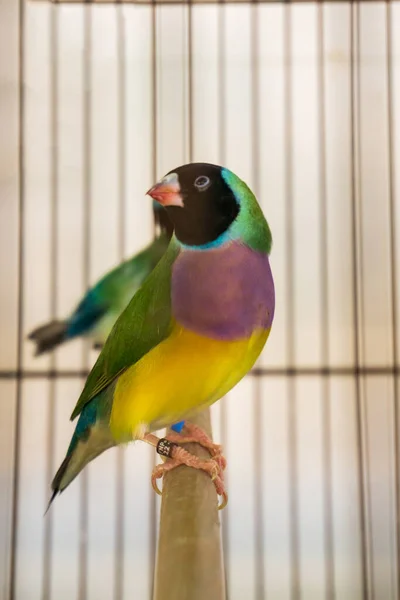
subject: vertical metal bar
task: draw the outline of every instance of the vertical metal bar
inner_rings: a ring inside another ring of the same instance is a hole
[[[151,157],[152,171],[152,178],[155,182],[157,178],[158,160],[158,83],[157,62],[158,64],[157,49],[157,7],[156,0],[152,0],[151,17],[151,42],[152,64],[152,145],[152,153]]]
[[[193,11],[192,0],[188,0],[188,21],[187,25],[188,29],[188,45],[187,49],[188,69],[188,126],[189,131],[188,142],[188,162],[193,162],[194,146],[193,117]]]
[[[388,127],[388,154],[389,158],[388,167],[389,189],[390,233],[391,290],[392,345],[393,361],[393,369],[397,369],[398,361],[398,316],[397,309],[398,303],[397,284],[397,242],[396,209],[394,153],[394,142],[393,131],[394,127],[393,114],[393,105],[394,101],[393,90],[393,51],[392,28],[392,0],[386,0],[386,11],[385,15],[386,31],[387,99]],[[399,384],[397,375],[393,375],[393,391],[394,395],[393,416],[393,432],[395,457],[394,466],[395,494],[396,530],[396,600],[400,600],[400,453],[399,410]]]
[[[255,600],[264,600],[265,596],[264,534],[264,514],[262,444],[262,414],[261,407],[262,379],[258,377],[253,380],[254,394],[254,407],[253,418],[254,440],[254,513],[255,548]],[[260,137],[259,133],[260,121],[259,44],[259,5],[258,0],[252,0],[251,9],[251,29],[250,33],[251,45],[251,93],[252,99],[251,122],[252,157],[253,171],[253,188],[257,197],[260,193]]]
[[[84,203],[83,220],[84,249],[83,254],[83,285],[86,290],[89,286],[90,274],[91,225],[92,167],[91,159],[92,155],[91,122],[92,88],[92,6],[88,3],[83,8],[84,16],[83,81],[83,196]],[[80,537],[78,575],[79,580],[78,589],[78,600],[86,600],[87,594],[88,533],[88,470],[84,469],[81,478],[80,501]],[[83,354],[83,368],[88,369],[89,363],[89,350],[84,341]]]
[[[126,231],[125,227],[126,219],[126,175],[127,171],[126,164],[126,114],[127,110],[126,101],[126,32],[124,12],[124,8],[120,0],[118,0],[118,5],[116,6],[117,54],[117,65],[118,71],[117,75],[118,97],[118,159],[118,213],[119,217],[118,226],[118,254],[121,261],[124,259],[126,248]]]
[[[351,104],[350,108],[351,146],[351,166],[352,176],[351,187],[352,205],[351,209],[352,227],[352,252],[353,274],[353,309],[354,331],[354,360],[356,370],[360,365],[359,339],[360,331],[359,296],[358,281],[359,277],[358,262],[358,221],[357,198],[357,164],[356,117],[359,118],[359,109],[357,112],[357,104],[356,87],[359,94],[359,35],[355,36],[355,26],[359,26],[359,9],[358,4],[351,0],[350,11],[350,47],[351,51],[350,72]],[[361,387],[360,376],[356,373],[355,378],[356,422],[358,477],[360,516],[360,538],[361,576],[361,587],[363,600],[370,598],[370,594],[368,574],[367,541],[366,502],[364,491],[365,468],[363,447],[364,443]],[[356,60],[358,69],[355,74],[355,64]]]
[[[225,118],[226,96],[226,44],[225,1],[221,0],[219,4],[218,19],[218,80],[219,84],[218,95],[219,136],[218,142],[219,144],[219,152],[221,165],[224,166],[226,159],[226,127]]]
[[[118,112],[117,116],[118,122],[118,147],[117,151],[118,169],[118,209],[119,213],[118,228],[118,255],[120,263],[124,260],[126,238],[125,233],[126,211],[126,86],[126,34],[123,7],[119,1],[116,10],[117,60]],[[115,562],[115,581],[114,596],[115,600],[123,600],[124,576],[124,542],[125,498],[124,472],[125,468],[125,448],[120,446],[117,449],[116,499],[115,552],[114,558]]]
[[[287,353],[289,366],[293,366],[295,359],[294,330],[294,275],[293,212],[293,161],[292,140],[293,136],[292,125],[293,116],[292,61],[292,7],[290,1],[284,8],[284,26],[285,86],[284,112],[285,118],[285,169],[286,191],[285,205],[286,209],[286,231],[287,249],[286,272],[286,293],[288,300],[287,333]],[[296,387],[294,378],[289,378],[287,382],[288,400],[288,417],[289,479],[290,499],[289,504],[291,563],[291,600],[298,600],[300,596],[299,534],[298,481],[297,448],[297,428]]]
[[[356,7],[356,58],[357,65],[356,78],[356,110],[358,160],[357,163],[358,203],[356,207],[358,214],[356,244],[358,241],[358,270],[359,294],[358,298],[360,315],[358,337],[361,349],[359,357],[360,363],[365,362],[366,351],[365,326],[364,265],[363,261],[364,253],[363,224],[363,197],[362,166],[362,130],[361,97],[361,6],[359,1]],[[374,555],[373,546],[371,498],[371,486],[370,479],[371,471],[370,464],[369,441],[370,437],[369,432],[367,386],[366,376],[361,376],[360,381],[360,415],[359,430],[360,450],[363,455],[364,467],[364,487],[365,503],[366,561],[369,599],[375,600],[375,593],[373,559]]]
[[[318,85],[318,139],[319,173],[320,227],[320,266],[321,288],[321,329],[322,365],[325,367],[329,365],[329,309],[328,286],[328,227],[326,167],[326,144],[325,71],[324,51],[325,39],[324,16],[324,4],[317,4],[317,39],[318,69],[317,73]],[[326,596],[328,600],[335,600],[336,596],[334,573],[334,556],[332,510],[332,464],[331,441],[331,411],[330,378],[322,377],[322,430],[323,466],[324,532],[324,543],[326,579]]]
[[[58,150],[59,146],[58,125],[58,110],[59,106],[58,87],[58,71],[59,49],[58,38],[59,32],[58,7],[56,4],[51,6],[50,29],[50,54],[51,58],[50,69],[50,98],[51,102],[50,125],[50,171],[51,185],[50,189],[51,233],[50,272],[50,307],[51,319],[56,319],[57,303],[57,276],[58,254],[57,233],[58,211]],[[54,474],[55,414],[55,404],[56,400],[55,387],[55,378],[51,378],[49,382],[49,392],[47,416],[48,421],[47,430],[47,475],[45,483],[47,496],[49,493],[49,484]],[[46,600],[51,597],[52,542],[53,528],[53,514],[51,510],[46,516],[44,523],[43,587],[42,598]],[[50,370],[55,370],[56,363],[54,351],[50,357]]]
[[[226,37],[225,8],[225,0],[220,0],[218,14],[218,107],[219,137],[218,136],[220,163],[222,166],[226,166],[226,125],[225,121],[226,93]],[[221,515],[222,527],[222,536],[223,554],[225,578],[225,588],[226,600],[229,600],[230,595],[229,580],[229,550],[230,546],[229,521],[230,510],[228,504]],[[226,454],[227,450],[228,431],[227,430],[227,397],[222,399],[220,411],[221,442]],[[225,483],[228,489],[228,473],[225,476]]]
[[[151,31],[152,75],[152,144],[151,148],[152,180],[153,182],[157,181],[158,157],[158,101],[157,56],[157,0],[152,0],[151,11]],[[149,554],[150,576],[150,600],[152,600],[154,595],[155,569],[157,542],[157,501],[155,493],[150,495],[149,526],[150,535]],[[151,457],[151,468],[156,467],[157,457],[155,451]]]
[[[24,220],[25,198],[25,87],[25,0],[18,0],[18,22],[19,26],[18,49],[18,144],[19,151],[18,156],[18,258],[18,295],[17,318],[17,372],[21,373],[23,365],[23,338],[24,316],[24,248],[25,226]],[[22,377],[18,374],[16,382],[16,399],[14,428],[13,477],[11,529],[10,585],[10,600],[16,600],[17,558],[19,499],[20,453],[21,422],[22,412]]]

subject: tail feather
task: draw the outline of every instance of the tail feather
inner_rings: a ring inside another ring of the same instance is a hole
[[[34,330],[29,334],[28,339],[29,339],[36,343],[36,348],[35,355],[38,356],[55,348],[68,339],[67,334],[67,325],[66,321],[57,321],[55,320]]]
[[[60,484],[63,477],[67,469],[72,455],[67,455],[63,461],[54,478],[51,486],[52,490],[52,494],[47,507],[45,514],[46,515],[50,508],[57,495],[61,493],[63,489],[60,489]]]
[[[108,427],[100,424],[96,424],[88,429],[80,439],[73,440],[66,456],[58,470],[51,484],[52,494],[46,512],[58,494],[64,491],[83,469],[87,464],[106,450],[114,446],[115,442],[112,438]]]
[[[54,500],[58,493],[57,491],[53,491],[52,495],[49,501],[48,505],[44,514],[44,516],[46,515],[50,508]]]

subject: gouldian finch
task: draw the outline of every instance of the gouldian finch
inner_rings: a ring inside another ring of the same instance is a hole
[[[65,458],[52,483],[53,497],[65,489],[88,462],[110,447],[136,440],[143,440],[157,447],[158,453],[171,458],[153,472],[153,482],[167,470],[183,463],[204,470],[212,476],[218,493],[225,495],[222,472],[225,465],[218,446],[213,444],[202,431],[188,423],[192,415],[217,401],[236,385],[252,367],[263,348],[269,335],[274,315],[275,293],[269,258],[272,243],[271,232],[255,196],[243,181],[228,169],[206,163],[192,163],[172,170],[146,193],[164,206],[175,228],[166,253],[135,295],[117,321],[88,378],[70,419],[79,419]],[[177,442],[191,439],[210,449],[211,460],[201,460],[180,447]],[[173,438],[157,438],[152,432],[184,420],[188,435],[173,434]]]
[[[39,327],[29,334],[28,338],[36,343],[36,356],[47,352],[72,339],[83,336],[88,337],[92,342],[95,348],[100,349],[103,345],[117,319],[147,276],[151,272],[167,249],[172,233],[172,225],[165,211],[158,204],[154,203],[157,208],[154,212],[156,222],[159,226],[161,231],[160,236],[144,249],[109,272],[90,288],[69,317],[64,320],[56,320]]]

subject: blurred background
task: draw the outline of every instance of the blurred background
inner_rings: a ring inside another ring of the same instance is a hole
[[[33,358],[34,345],[25,338],[33,328],[55,317],[67,316],[90,283],[151,241],[154,231],[150,199],[143,194],[161,175],[189,160],[215,162],[231,168],[256,191],[275,238],[271,262],[276,284],[277,308],[272,334],[254,371],[212,410],[215,438],[223,442],[228,460],[229,506],[223,513],[224,556],[229,600],[399,599],[400,540],[398,383],[399,363],[399,288],[400,150],[400,3],[161,3],[126,5],[51,5],[46,3],[0,0],[0,598],[16,600],[151,600],[159,507],[149,480],[155,452],[142,443],[105,453],[58,499],[44,519],[51,479],[65,453],[73,426],[68,419],[96,353],[81,341],[70,342],[50,356]]]

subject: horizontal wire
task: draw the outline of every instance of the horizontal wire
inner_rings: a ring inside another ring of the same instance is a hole
[[[334,367],[323,366],[317,367],[264,367],[258,367],[249,372],[249,375],[254,377],[271,376],[284,376],[289,377],[306,376],[394,376],[400,375],[400,365],[396,366],[383,366],[373,365],[365,367],[340,366]],[[60,378],[83,378],[89,375],[90,370],[48,370],[44,371],[24,370],[0,370],[0,380],[17,379]]]
[[[88,0],[84,2],[81,0],[50,0],[54,3],[61,4],[73,4],[77,5],[84,4],[97,4],[102,6],[106,5],[129,4],[143,6],[166,5],[172,5],[179,6],[192,4],[199,5],[206,5],[210,6],[220,4],[220,0],[117,0]],[[315,0],[312,2],[309,0],[290,0],[290,4],[343,4],[352,5],[351,0]],[[285,4],[289,0],[256,0],[261,4]],[[228,6],[244,4],[249,4],[248,0],[235,0],[224,2],[224,5]],[[355,0],[352,4],[376,4],[376,0]],[[393,4],[400,2],[400,0],[391,0]],[[35,0],[38,2],[42,0]]]

